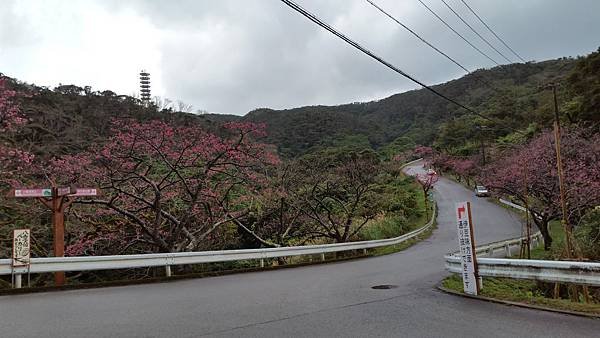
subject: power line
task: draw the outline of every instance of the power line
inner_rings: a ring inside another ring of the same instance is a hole
[[[472,73],[470,71],[458,62],[420,36],[415,32],[380,7],[371,0],[365,0],[370,4],[394,21],[404,28],[424,43],[445,57],[468,73]]]
[[[415,36],[424,43],[448,59],[469,74],[473,74],[473,72],[469,70],[457,61],[433,45],[423,38],[410,28],[401,22],[372,1],[373,0],[365,0],[370,4],[394,21],[407,30]],[[475,80],[477,80],[494,90],[497,91],[495,87],[483,78],[483,76],[477,75]]]
[[[460,1],[477,17],[477,18],[500,42],[516,56],[523,62],[527,62],[518,54],[501,38],[490,28],[474,10],[463,0]]]
[[[392,70],[406,78],[418,84],[429,91],[438,96],[473,114],[491,122],[502,125],[515,132],[519,133],[521,132],[496,120],[479,113],[476,111],[460,103],[453,99],[448,97],[401,70],[370,51],[321,20],[313,14],[307,11],[297,4],[290,0],[280,0],[284,3],[299,13],[344,41]]]
[[[482,55],[494,63],[495,65],[500,66],[500,63],[499,63],[484,52],[472,43],[457,31],[451,26],[442,18],[426,4],[421,0],[417,0],[428,10],[447,27],[463,40],[470,46]]]
[[[513,62],[509,59],[497,49],[486,39],[480,34],[468,23],[444,0],[441,0],[455,15],[481,39],[490,47],[510,63],[512,63]]]

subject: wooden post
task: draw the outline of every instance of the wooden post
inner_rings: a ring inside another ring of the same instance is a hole
[[[58,195],[58,187],[52,187],[52,198],[51,207],[53,215],[52,214],[53,236],[53,249],[54,257],[64,257],[64,236],[65,232],[64,217],[64,212],[63,197]],[[65,272],[55,272],[55,286],[63,286],[65,282]]]
[[[472,255],[473,259],[474,271],[474,275],[475,277],[477,294],[479,294],[481,289],[482,281],[479,275],[478,266],[476,256],[476,245],[474,235],[474,229],[471,212],[471,205],[468,201],[466,204],[468,212],[469,229],[471,241]]]
[[[64,213],[65,209],[73,203],[73,198],[88,196],[96,196],[100,190],[93,188],[78,188],[66,187],[60,188],[54,185],[50,188],[18,189],[12,189],[8,196],[16,198],[36,198],[44,205],[51,210],[52,214],[53,238],[53,253],[54,257],[64,257],[64,250],[65,246],[64,241],[65,232]],[[60,286],[64,285],[65,281],[65,272],[55,272],[55,285]]]

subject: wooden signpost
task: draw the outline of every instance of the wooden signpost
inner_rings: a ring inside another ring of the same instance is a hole
[[[465,293],[476,295],[480,292],[480,284],[476,258],[475,245],[472,218],[471,213],[470,202],[460,202],[456,204],[457,226],[459,244],[462,269],[463,288]]]
[[[14,189],[9,196],[17,198],[36,198],[52,211],[53,239],[53,249],[54,257],[64,257],[64,235],[65,231],[64,218],[64,212],[67,207],[72,204],[75,197],[93,196],[97,196],[99,193],[98,189],[90,188],[54,187],[50,188],[32,189]],[[65,276],[64,272],[55,272],[55,285],[60,286],[64,285],[65,280]]]

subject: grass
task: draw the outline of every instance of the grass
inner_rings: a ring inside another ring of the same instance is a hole
[[[506,278],[499,278],[483,277],[483,286],[480,295],[486,297],[492,298],[505,301],[515,302],[561,310],[572,311],[594,314],[600,314],[600,303],[594,303],[574,302],[568,299],[559,298],[555,299],[547,296],[547,289],[554,284],[527,280],[522,280]],[[563,229],[559,221],[550,222],[550,231],[553,241],[551,250],[545,251],[541,245],[531,250],[531,259],[549,260],[556,259],[561,255],[565,237]],[[450,290],[463,293],[463,286],[461,276],[453,274],[442,281],[442,286]],[[512,258],[519,258],[518,255]]]
[[[393,245],[379,248],[371,249],[370,256],[378,256],[390,254],[401,251],[429,237],[438,226],[434,220],[434,224],[428,229],[423,232],[417,236],[411,239],[396,245]]]
[[[507,278],[483,278],[483,286],[480,295],[486,297],[502,300],[527,304],[546,307],[554,309],[596,314],[600,314],[600,304],[594,303],[573,302],[566,299],[555,299],[546,297],[538,288],[538,283],[534,281],[509,279]],[[448,289],[463,293],[462,279],[457,275],[451,275],[442,282],[442,286]]]
[[[431,217],[433,210],[432,202],[425,204],[425,200],[418,183],[414,182],[410,184],[410,188],[416,191],[417,201],[416,209],[425,211],[427,207],[427,212],[421,212],[418,216],[407,219],[397,219],[393,216],[378,221],[370,226],[361,233],[365,240],[372,240],[396,237],[402,235],[419,228],[428,223]],[[414,238],[399,244],[383,247],[371,249],[368,250],[370,256],[377,256],[390,254],[401,251],[409,247],[430,236],[436,228],[435,220],[433,226]]]

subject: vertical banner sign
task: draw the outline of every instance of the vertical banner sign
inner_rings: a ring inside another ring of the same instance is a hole
[[[479,291],[479,286],[474,239],[473,232],[473,227],[470,206],[470,202],[460,202],[456,204],[457,225],[462,271],[462,276],[464,291],[465,293],[470,294],[477,295]]]
[[[18,229],[13,231],[13,246],[12,265],[13,267],[26,266],[30,266],[30,248],[31,250],[30,241],[30,229]]]

